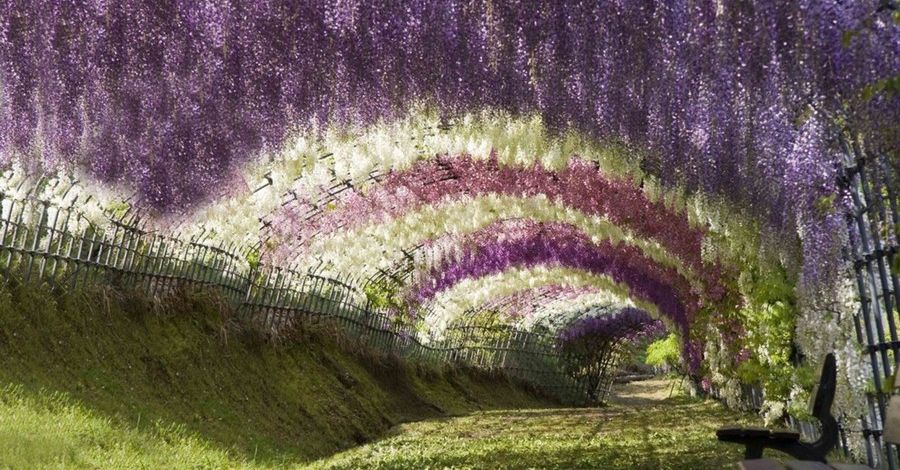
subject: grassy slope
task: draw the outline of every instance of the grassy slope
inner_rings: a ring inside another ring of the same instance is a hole
[[[322,333],[275,346],[241,335],[224,336],[226,309],[219,309],[214,298],[201,293],[180,293],[163,307],[132,295],[125,297],[108,290],[59,296],[37,286],[0,286],[0,468],[73,467],[108,468],[179,468],[264,467],[305,462],[373,438],[399,422],[493,408],[543,406],[543,402],[511,384],[469,372],[419,371],[396,361],[379,361],[361,354],[352,354]]]

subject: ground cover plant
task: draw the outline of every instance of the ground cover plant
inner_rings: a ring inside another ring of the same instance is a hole
[[[312,468],[327,469],[376,468],[389,469],[443,468],[458,469],[497,468],[648,470],[653,469],[723,469],[741,459],[743,448],[711,440],[717,427],[730,423],[748,425],[759,424],[758,418],[726,409],[719,403],[710,400],[692,399],[678,393],[673,397],[667,397],[672,385],[669,380],[657,380],[650,384],[641,384],[620,392],[609,407],[580,409],[510,410],[480,412],[465,417],[431,420],[401,425],[384,438],[315,463]]]
[[[398,422],[499,407],[545,406],[551,403],[508,381],[470,370],[421,370],[398,359],[380,358],[344,343],[334,332],[306,333],[285,344],[274,345],[239,329],[213,293],[184,290],[161,302],[130,293],[109,289],[49,295],[45,285],[0,285],[0,468],[217,468],[295,465],[374,438]]]

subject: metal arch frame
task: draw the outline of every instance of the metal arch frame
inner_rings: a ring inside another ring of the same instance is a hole
[[[504,370],[577,401],[579,396],[579,384],[573,383],[559,372],[560,361],[553,335],[524,331],[510,326],[491,325],[491,330],[506,335],[504,344],[473,347],[444,344],[424,345],[417,341],[414,329],[393,325],[388,314],[359,303],[360,287],[376,281],[374,276],[361,279],[359,275],[320,275],[327,271],[322,262],[301,268],[295,264],[276,266],[260,262],[246,266],[250,253],[261,254],[268,237],[261,238],[252,246],[216,241],[204,226],[187,238],[180,231],[180,223],[161,233],[146,226],[144,215],[132,205],[121,214],[106,210],[107,227],[96,227],[91,223],[83,233],[61,235],[56,217],[49,228],[43,209],[34,224],[22,230],[36,232],[37,236],[7,236],[8,227],[22,225],[21,210],[17,220],[1,220],[0,252],[28,263],[26,278],[31,276],[31,263],[40,262],[37,277],[63,288],[109,282],[139,285],[155,297],[167,296],[183,284],[217,287],[256,327],[274,336],[305,319],[332,319],[357,335],[358,339],[388,351],[402,352],[414,358],[427,361],[459,360],[463,352],[467,364]],[[310,208],[304,216],[309,220],[320,215],[323,207],[357,184],[384,179],[385,175],[372,171],[358,182],[337,179],[332,168],[332,185]],[[392,269],[404,283],[412,273],[415,257],[426,246],[416,246],[407,251],[399,266]],[[27,199],[33,199],[43,180],[42,176],[37,183],[23,179],[18,186],[30,188]],[[262,235],[271,235],[272,212],[260,219]],[[281,208],[300,198],[292,188],[282,195]],[[78,210],[74,202],[64,210],[66,222]],[[271,176],[264,175],[266,182],[254,190],[255,195],[271,184]],[[41,207],[54,206],[48,201],[31,201]],[[12,276],[12,260],[6,263],[6,275]],[[435,181],[458,177],[451,172]],[[12,206],[8,218],[0,211],[0,219],[13,219]],[[43,265],[53,263],[53,269],[44,272]],[[74,217],[88,220],[80,212]],[[324,154],[319,160],[329,158],[333,154]],[[10,199],[0,194],[0,201]]]
[[[567,351],[566,346],[571,342],[560,339],[558,348],[571,377],[583,385],[590,400],[596,402],[603,402],[608,395],[614,378],[614,371],[618,370],[618,365],[627,349],[624,345],[630,340],[646,331],[648,327],[658,320],[654,320],[650,322],[640,321],[617,325],[612,331],[591,333],[590,337],[596,342],[591,348],[592,353],[588,356],[571,351]],[[566,322],[565,329],[586,318],[597,318],[589,314],[597,310],[593,308],[581,309],[589,315],[578,316]],[[608,313],[614,306],[604,306],[604,317],[609,317],[613,319],[621,315],[622,309],[615,309],[613,313]]]
[[[897,446],[882,441],[886,404],[891,392],[886,385],[893,373],[897,372],[900,359],[900,337],[898,333],[896,313],[900,304],[900,274],[895,271],[900,253],[900,218],[897,176],[891,170],[886,155],[869,153],[858,138],[853,139],[846,129],[839,136],[844,155],[839,186],[851,199],[852,209],[846,216],[850,245],[848,249],[860,300],[859,309],[854,318],[857,339],[863,347],[871,365],[871,373],[875,391],[866,393],[868,413],[861,417],[863,425],[862,433],[866,446],[866,455],[869,465],[877,467],[885,466],[893,470],[900,468],[900,457]]]
[[[363,287],[376,283],[382,283],[391,284],[398,287],[403,286],[413,273],[416,266],[415,253],[423,251],[425,247],[421,245],[402,250],[404,257],[388,269],[377,269],[376,273],[368,277],[364,282]],[[344,191],[351,190],[356,190],[355,184],[361,184],[371,181],[381,181],[386,176],[374,171],[369,173],[368,177],[361,180],[357,183],[349,180],[338,180],[332,169],[332,183],[319,198],[316,202],[311,202],[304,216],[305,221],[319,216],[326,205],[337,200]],[[433,176],[434,181],[425,182],[427,184],[459,177],[443,164],[443,160],[438,159],[438,164],[443,166],[449,174]],[[294,201],[300,200],[297,194],[292,188],[283,195],[281,207],[284,207]],[[263,232],[270,233],[272,213],[261,219]],[[473,311],[465,313],[461,323],[465,326],[466,318],[473,318],[478,312]],[[423,320],[430,308],[423,311],[419,309],[416,313],[417,320]],[[322,160],[332,157],[333,153],[328,153],[318,158]],[[264,244],[268,238],[260,239],[260,245]],[[290,243],[303,243],[303,240],[294,240]],[[460,319],[453,322],[460,325]],[[258,188],[254,193],[263,188]],[[424,256],[429,256],[427,251]]]
[[[323,213],[323,207],[327,207],[329,203],[337,201],[342,193],[348,190],[357,191],[359,186],[371,182],[381,182],[388,176],[376,170],[371,170],[367,176],[356,181],[348,179],[338,179],[332,167],[330,170],[332,178],[330,185],[315,201],[309,203],[309,208],[303,216],[305,221],[312,220]],[[274,212],[260,217],[260,232],[264,234],[260,241],[263,246],[271,237],[271,225]],[[280,207],[285,207],[295,201],[299,201],[300,197],[294,189],[288,189],[281,197]],[[428,184],[459,178],[449,167],[438,159],[438,163],[447,173],[446,175],[434,180],[424,181]],[[321,161],[334,157],[334,152],[328,152],[317,158]],[[267,177],[267,183],[254,190],[253,195],[271,184],[271,179]],[[295,239],[290,241],[291,245],[302,244],[304,240]],[[299,181],[303,176],[295,177],[294,182]]]

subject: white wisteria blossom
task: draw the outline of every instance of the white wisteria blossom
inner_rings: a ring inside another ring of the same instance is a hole
[[[574,226],[591,238],[594,243],[610,242],[614,245],[622,244],[634,246],[655,262],[674,269],[688,280],[696,282],[696,275],[677,257],[669,253],[656,242],[634,236],[631,232],[598,216],[589,216],[580,211],[556,203],[544,196],[520,197],[492,194],[482,196],[453,200],[440,204],[425,206],[383,223],[374,223],[315,239],[302,252],[307,260],[305,264],[314,264],[316,259],[324,261],[332,272],[374,272],[379,269],[386,269],[403,257],[403,249],[448,235],[460,235],[473,233],[501,220],[524,219],[542,222],[563,222]],[[439,259],[429,260],[436,264]]]
[[[559,298],[551,300],[541,305],[539,309],[535,311],[533,315],[522,317],[517,323],[517,325],[527,330],[560,317],[567,317],[566,313],[581,312],[593,306],[604,305],[614,305],[620,308],[636,306],[631,299],[624,299],[617,295],[605,290],[599,290],[595,292],[583,293],[573,298]]]
[[[532,268],[511,268],[499,273],[477,278],[466,279],[439,293],[423,309],[426,313],[423,319],[432,339],[440,339],[448,324],[464,312],[484,304],[491,299],[508,295],[525,290],[551,285],[558,285],[571,288],[594,287],[607,293],[608,297],[623,304],[632,304],[648,312],[655,318],[661,318],[655,304],[632,298],[629,287],[615,282],[608,276],[589,273],[585,271],[562,267],[537,266]]]

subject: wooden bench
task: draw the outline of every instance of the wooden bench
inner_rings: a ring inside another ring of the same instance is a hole
[[[738,464],[738,468],[744,470],[875,470],[868,466],[857,464],[827,463],[817,460],[788,461],[783,463],[770,459],[757,458],[750,460],[744,460]],[[883,438],[886,443],[900,445],[900,395],[891,395],[885,414]],[[900,373],[897,373],[893,386],[895,392],[900,387]]]
[[[810,414],[821,422],[821,434],[819,439],[814,442],[807,443],[800,440],[800,433],[792,430],[771,430],[764,428],[723,427],[716,431],[719,441],[736,443],[745,445],[745,459],[760,459],[765,448],[778,450],[798,459],[804,460],[826,462],[826,456],[838,443],[838,423],[831,413],[831,408],[835,394],[837,378],[836,361],[833,353],[828,353],[822,364],[819,383],[811,395]]]

